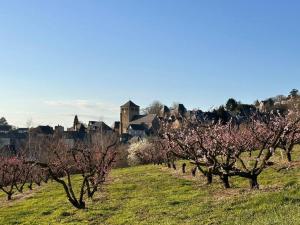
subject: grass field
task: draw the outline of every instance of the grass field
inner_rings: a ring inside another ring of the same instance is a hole
[[[0,224],[38,224],[158,224],[300,224],[300,184],[299,180],[300,170],[300,153],[294,157],[295,162],[289,170],[276,171],[279,166],[278,162],[272,167],[263,172],[259,179],[261,190],[255,191],[249,191],[247,180],[235,178],[230,180],[233,188],[224,190],[217,178],[212,186],[206,186],[203,178],[199,176],[192,178],[189,174],[183,175],[178,171],[171,170],[161,166],[148,165],[122,169],[113,170],[104,190],[95,197],[94,202],[87,202],[88,209],[84,210],[75,210],[68,202],[61,187],[55,183],[46,184],[32,192],[27,191],[22,195],[14,196],[14,200],[8,203],[1,192],[0,197]],[[285,163],[281,161],[280,166]]]

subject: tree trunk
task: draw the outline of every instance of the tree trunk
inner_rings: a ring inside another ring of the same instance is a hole
[[[68,182],[67,184],[64,180],[59,179],[59,177],[54,174],[50,168],[49,171],[49,172],[52,178],[57,182],[62,185],[64,189],[68,199],[71,204],[78,209],[85,209],[85,203],[82,199],[82,198],[78,201],[76,198],[72,188],[70,177],[70,175],[69,173],[67,174]]]
[[[229,177],[227,174],[225,175],[220,176],[221,181],[222,180],[224,187],[225,188],[230,188]]]
[[[92,199],[95,192],[94,191],[90,191],[89,193],[88,191],[88,198]]]
[[[75,208],[80,209],[85,209],[85,202],[83,201],[77,201],[71,198],[68,198],[69,201]]]
[[[208,186],[210,184],[212,184],[213,178],[213,176],[211,172],[207,172],[206,176],[207,178],[207,182]]]
[[[30,184],[28,186],[29,189],[32,190],[33,182],[30,182]]]
[[[172,163],[172,166],[175,171],[176,169],[176,164],[174,163]]]
[[[96,191],[98,190],[97,185],[94,184],[90,185],[89,181],[86,181],[87,191],[88,198],[92,199]]]
[[[8,201],[12,200],[12,193],[7,193],[7,199]]]
[[[168,168],[171,168],[171,164],[169,163],[167,163]]]
[[[16,189],[21,193],[23,193],[23,189],[24,185],[23,183],[19,188],[18,185],[15,185]]]
[[[78,209],[85,209],[85,202],[83,201],[81,202],[79,202],[79,206]]]
[[[257,176],[255,175],[251,177],[250,180],[250,188],[253,189],[259,189],[259,185],[257,180]]]
[[[192,176],[196,177],[194,176],[196,176],[197,167],[194,167],[191,172],[192,172]]]
[[[75,204],[77,205],[73,205],[78,209],[85,209],[85,202],[84,201],[80,201]]]
[[[287,151],[289,152],[286,153],[288,162],[291,162],[292,160],[291,152]]]
[[[183,163],[182,166],[182,173],[186,173],[186,163]]]

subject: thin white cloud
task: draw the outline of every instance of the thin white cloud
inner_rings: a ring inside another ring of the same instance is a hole
[[[103,120],[110,124],[114,121],[118,120],[119,114],[119,106],[114,105],[114,104],[96,101],[77,99],[78,100],[71,100],[67,101],[59,100],[44,101],[45,106],[50,108],[51,111],[54,110],[53,118],[59,118],[60,122],[64,118],[69,121],[71,121],[76,113],[79,117],[79,119],[86,123],[89,120]],[[66,125],[65,121],[62,123]]]
[[[89,101],[85,100],[77,100],[65,101],[57,100],[53,101],[53,100],[51,101],[45,101],[44,103],[49,106],[58,107],[66,107],[79,108],[83,109],[84,108],[92,108],[96,106],[96,104],[90,104]]]
[[[26,105],[26,107],[21,106],[10,109],[3,110],[3,108],[0,109],[0,116],[4,116],[10,124],[20,127],[26,127],[27,122],[30,118],[33,122],[32,126],[45,125],[50,125],[54,126],[58,124],[68,127],[72,126],[73,120],[76,114],[82,122],[87,123],[91,120],[96,120],[94,121],[103,120],[109,125],[113,124],[114,121],[119,120],[119,106],[112,103],[108,103],[100,101],[92,100],[88,100],[76,99],[67,101],[65,100],[52,100],[37,102],[31,105]]]
[[[90,109],[93,110],[101,110],[113,112],[118,112],[119,108],[119,106],[114,105],[110,103],[99,102],[95,101],[84,100],[78,99],[79,100],[74,100],[66,101],[58,100],[44,101],[44,105],[45,104],[52,107],[65,108],[77,109],[86,110]]]

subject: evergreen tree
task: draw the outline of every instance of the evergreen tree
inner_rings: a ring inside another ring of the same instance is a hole
[[[238,104],[238,103],[235,99],[232,98],[228,99],[228,100],[226,104],[226,109],[229,111],[233,111],[237,108]]]
[[[293,97],[297,97],[299,92],[297,89],[292,89],[290,92],[290,96]]]
[[[0,120],[0,125],[8,125],[8,124],[7,120],[3,117],[1,117]]]

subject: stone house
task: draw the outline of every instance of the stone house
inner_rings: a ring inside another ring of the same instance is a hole
[[[140,115],[140,106],[137,105],[131,101],[128,101],[128,102],[121,106],[120,109],[120,118],[119,133],[123,138],[124,139],[129,139],[132,137],[138,136],[140,137],[152,134],[156,132],[159,129],[160,125],[159,119],[157,115],[155,114]],[[117,121],[115,124],[118,123]]]

